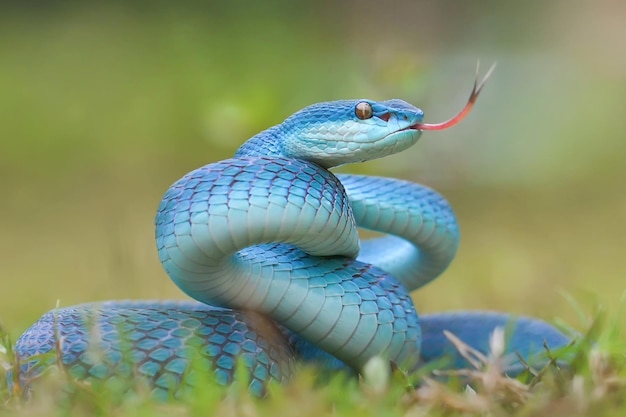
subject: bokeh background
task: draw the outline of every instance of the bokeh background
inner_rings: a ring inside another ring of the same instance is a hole
[[[458,258],[441,278],[414,294],[420,312],[475,308],[504,310],[550,319],[560,317],[577,328],[582,326],[564,294],[569,294],[588,310],[598,303],[615,312],[626,287],[626,116],[626,2],[619,0],[590,2],[571,0],[510,2],[496,1],[334,1],[296,2],[292,0],[219,2],[111,1],[105,2],[2,2],[0,18],[0,320],[14,337],[60,300],[60,305],[115,298],[185,298],[161,270],[153,238],[153,217],[165,188],[189,170],[230,156],[245,139],[310,103],[341,98],[404,99],[424,109],[427,122],[441,121],[456,113],[469,95],[478,58],[484,71],[496,60],[498,67],[471,114],[461,125],[444,132],[425,133],[418,144],[404,153],[343,170],[399,177],[421,182],[440,190],[455,207],[463,234]]]

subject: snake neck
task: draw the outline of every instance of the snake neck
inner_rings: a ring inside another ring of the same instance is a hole
[[[283,125],[278,125],[269,128],[259,133],[251,138],[238,148],[235,154],[235,158],[246,157],[288,157],[282,148],[282,138],[286,132]]]

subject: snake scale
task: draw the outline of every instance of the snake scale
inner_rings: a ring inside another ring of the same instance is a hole
[[[461,312],[418,316],[409,293],[440,275],[456,255],[459,235],[454,213],[444,198],[428,187],[395,179],[330,173],[330,167],[378,158],[404,150],[416,143],[423,130],[438,130],[458,122],[472,105],[480,90],[476,85],[467,107],[453,120],[438,125],[423,123],[423,111],[399,99],[377,102],[363,99],[318,103],[298,111],[283,122],[256,135],[242,145],[233,158],[197,168],[173,184],[163,197],[156,218],[156,243],[161,262],[174,283],[196,301],[111,301],[51,310],[22,335],[14,348],[20,364],[16,384],[27,390],[48,365],[60,361],[74,378],[108,380],[116,377],[144,376],[156,397],[176,394],[199,377],[210,375],[219,385],[231,383],[238,362],[248,370],[251,392],[261,395],[268,380],[288,381],[298,362],[312,362],[327,369],[347,369],[358,373],[369,359],[379,355],[407,370],[446,356],[450,368],[468,365],[442,334],[447,329],[481,352],[487,352],[490,332],[513,322],[509,314],[489,312]],[[507,351],[517,352],[530,364],[545,344],[557,348],[570,342],[569,338],[541,320],[519,317],[509,335]],[[358,227],[384,233],[383,237],[360,242]],[[518,372],[521,363],[512,361],[507,371]]]

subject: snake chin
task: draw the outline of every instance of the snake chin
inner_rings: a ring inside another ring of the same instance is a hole
[[[400,152],[410,147],[416,143],[419,139],[421,135],[421,131],[413,128],[412,125],[408,127],[395,132],[388,135],[384,138],[384,142],[388,143],[391,145],[388,153],[384,155],[381,155],[381,157]]]

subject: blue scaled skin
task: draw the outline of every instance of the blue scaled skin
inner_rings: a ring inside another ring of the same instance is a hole
[[[344,100],[311,105],[245,142],[232,158],[204,166],[185,175],[167,190],[156,215],[156,238],[158,254],[167,273],[183,292],[198,301],[114,301],[81,305],[47,313],[20,337],[15,348],[20,363],[19,384],[26,389],[54,359],[37,355],[55,352],[73,377],[109,381],[114,377],[142,376],[157,396],[179,395],[187,385],[207,376],[219,384],[230,384],[237,362],[247,368],[251,392],[261,395],[268,380],[283,382],[292,376],[295,361],[311,361],[331,369],[347,368],[358,372],[370,358],[379,355],[406,369],[447,356],[454,367],[466,365],[443,336],[443,330],[450,330],[481,351],[487,351],[489,335],[496,327],[510,327],[511,319],[507,314],[471,312],[418,317],[409,293],[442,274],[455,256],[460,235],[453,211],[442,196],[422,185],[388,178],[332,174],[327,168],[381,157],[405,150],[419,140],[422,111],[403,101]],[[529,363],[540,363],[544,339],[553,349],[568,344],[570,339],[540,320],[524,318],[514,326],[507,350],[520,352]],[[358,227],[381,232],[387,236],[361,243],[358,236]],[[520,362],[511,362],[509,372],[519,372]]]

